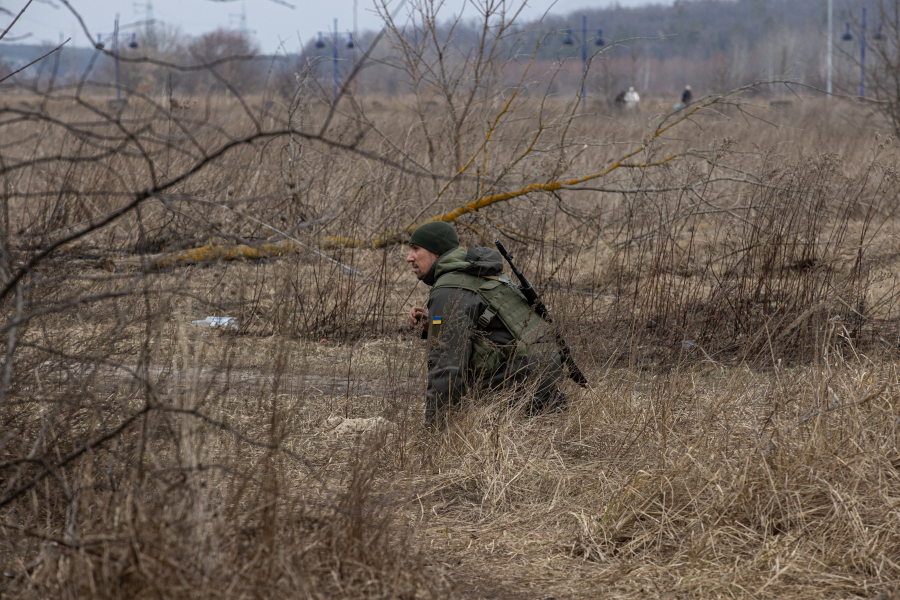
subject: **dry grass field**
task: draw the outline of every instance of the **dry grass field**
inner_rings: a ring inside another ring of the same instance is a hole
[[[9,92],[0,106],[0,337],[4,344],[0,391],[0,592],[2,598],[816,598],[896,598],[900,590],[900,295],[900,215],[897,144],[879,114],[852,101],[796,97],[773,108],[769,96],[738,92],[667,116],[668,106],[648,102],[636,112],[504,89],[451,103],[437,94],[345,99],[334,113],[311,91],[288,98],[219,96],[163,105],[134,95],[120,113],[100,94],[62,86]],[[472,397],[439,434],[423,429],[425,344],[405,326],[405,312],[428,295],[403,262],[409,227],[437,216],[453,222],[466,246],[502,238],[547,300],[591,383],[586,390],[567,382],[568,412],[526,418],[512,397]],[[191,325],[210,314],[236,318],[236,329]],[[352,418],[380,424],[366,431]]]

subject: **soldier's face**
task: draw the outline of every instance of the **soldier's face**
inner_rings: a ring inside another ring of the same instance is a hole
[[[410,245],[410,249],[406,259],[406,263],[410,263],[417,278],[422,279],[428,273],[438,256],[430,251],[415,245]]]

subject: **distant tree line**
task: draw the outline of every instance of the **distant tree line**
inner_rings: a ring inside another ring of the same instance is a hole
[[[510,63],[510,79],[518,79],[521,70],[513,65],[529,61],[537,46],[534,61],[540,66],[531,73],[549,72],[554,64],[571,62],[567,69],[555,74],[552,82],[561,93],[580,85],[581,44],[586,43],[589,56],[597,55],[587,81],[588,90],[610,97],[632,85],[646,93],[676,97],[685,84],[690,84],[701,94],[722,92],[759,80],[788,79],[824,89],[827,12],[826,0],[678,0],[672,5],[651,5],[635,8],[615,7],[579,10],[566,15],[549,15],[537,22],[522,22],[505,32],[503,59]],[[858,77],[853,44],[840,42],[843,22],[858,22],[858,7],[844,0],[836,0],[834,10],[835,31],[834,80],[838,89],[851,92]],[[443,22],[444,34],[452,30],[454,45],[461,54],[478,45],[483,26],[475,17]],[[317,47],[318,37],[308,40],[300,54],[322,80],[332,75],[332,41],[325,35],[323,47]],[[401,74],[374,65],[361,79],[361,88],[384,93],[402,93],[405,83]],[[358,37],[357,48],[364,48],[375,34],[369,32]],[[340,63],[348,62],[348,50],[339,46]],[[411,26],[402,33],[412,38],[422,33]],[[587,38],[582,40],[582,16],[587,16]],[[391,63],[383,49],[375,54],[380,61]]]
[[[585,87],[591,97],[610,99],[631,85],[646,95],[678,98],[684,85],[690,84],[698,95],[723,92],[757,80],[791,79],[818,88],[825,88],[826,0],[677,0],[673,6],[652,5],[636,8],[612,7],[579,11],[564,15],[549,15],[539,22],[522,22],[503,29],[503,38],[494,61],[500,64],[506,80],[517,82],[530,62],[528,84],[560,94],[580,87],[582,43],[593,58]],[[335,69],[341,82],[377,35],[372,31],[360,32],[351,49],[345,36],[337,41],[337,61],[330,33],[306,40],[301,51],[261,57],[258,43],[232,30],[221,29],[191,38],[172,26],[158,27],[152,44],[138,35],[138,50],[122,45],[121,85],[148,93],[163,93],[175,97],[234,92],[252,94],[268,82],[270,88],[290,96],[298,75],[310,74],[320,94],[331,94]],[[397,62],[397,43],[387,36],[373,51],[365,71],[357,78],[354,92],[361,94],[403,95],[412,84]],[[90,68],[92,80],[114,83],[114,63],[110,54],[98,57],[95,49],[64,50],[55,60],[19,77],[23,80],[54,77],[61,80],[81,78]],[[853,92],[859,79],[853,44],[840,45],[841,24],[859,20],[853,4],[840,0],[835,1],[835,82],[837,91]],[[449,49],[462,57],[479,44],[483,26],[474,16],[452,21],[449,16],[438,25],[439,35],[453,39]],[[6,44],[0,56],[0,73],[9,72],[16,63],[42,51],[42,47]],[[165,62],[182,65],[216,64],[213,69],[175,70],[165,67]],[[422,33],[413,25],[391,33],[412,38]],[[582,14],[588,18],[587,39],[582,40]],[[132,62],[131,58],[153,57],[160,63]],[[601,28],[604,46],[597,45]]]

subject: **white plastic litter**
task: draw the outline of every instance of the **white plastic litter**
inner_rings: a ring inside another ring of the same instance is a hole
[[[225,327],[234,329],[238,329],[238,322],[236,318],[228,316],[209,316],[202,320],[194,320],[190,323],[194,325],[209,327]]]

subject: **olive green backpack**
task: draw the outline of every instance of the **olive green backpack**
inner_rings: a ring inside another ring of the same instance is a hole
[[[489,307],[478,318],[478,329],[483,330],[494,317],[498,317],[516,341],[514,347],[499,347],[489,341],[485,335],[476,335],[469,366],[475,371],[492,373],[511,357],[523,359],[532,366],[536,358],[552,356],[555,360],[559,360],[552,326],[534,312],[516,286],[496,277],[480,277],[455,271],[440,276],[433,287],[464,289],[478,294]]]

